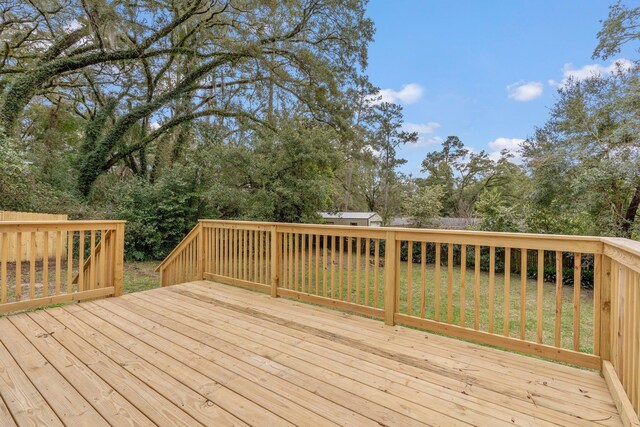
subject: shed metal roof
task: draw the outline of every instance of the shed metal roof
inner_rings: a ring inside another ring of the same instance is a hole
[[[325,219],[369,219],[378,214],[375,212],[335,212],[337,213],[319,212],[320,216]]]

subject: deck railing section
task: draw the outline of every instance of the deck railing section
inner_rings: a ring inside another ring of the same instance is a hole
[[[0,313],[4,313],[59,303],[121,295],[122,285],[124,246],[124,221],[5,221],[0,223]]]
[[[205,278],[262,291],[277,296],[297,299],[342,309],[382,319],[389,325],[399,323],[469,340],[600,370],[621,388],[621,401],[628,400],[627,410],[640,412],[640,244],[624,239],[608,239],[595,237],[387,228],[202,220],[158,268],[163,286]],[[550,262],[556,264],[550,276],[548,267]]]
[[[621,411],[624,421],[625,414],[629,414],[632,408],[636,413],[640,415],[640,242],[631,241],[626,239],[608,238],[603,240],[605,260],[604,268],[606,285],[603,294],[605,318],[603,328],[607,335],[605,341],[610,344],[603,350],[603,373],[610,387],[616,387],[614,376],[618,379],[621,387],[629,398],[629,402],[619,402],[624,405],[629,403],[631,407]],[[636,424],[631,425],[640,425],[636,418]]]

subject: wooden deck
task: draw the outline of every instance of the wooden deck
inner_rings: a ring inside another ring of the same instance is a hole
[[[201,281],[101,300],[0,318],[0,425],[94,426],[151,425],[251,425],[262,426],[295,425],[313,426],[336,425],[410,426],[425,425],[565,425],[622,425],[606,384],[599,374],[406,328],[385,326],[382,322],[210,282]]]

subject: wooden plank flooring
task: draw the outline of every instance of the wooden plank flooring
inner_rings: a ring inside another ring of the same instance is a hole
[[[418,426],[490,425],[553,426],[622,425],[604,380],[597,373],[509,353],[411,329],[385,326],[382,322],[206,281],[201,281],[112,298],[0,318],[0,426],[101,426],[190,425],[319,426],[327,425]]]

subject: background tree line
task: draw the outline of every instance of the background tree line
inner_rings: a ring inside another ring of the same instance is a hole
[[[439,150],[425,156],[420,177],[402,174],[399,147],[417,142],[417,134],[404,131],[402,107],[382,101],[366,76],[367,48],[374,35],[374,24],[365,17],[366,0],[296,0],[285,2],[265,0],[146,0],[135,2],[112,0],[34,0],[2,4],[0,15],[0,209],[67,213],[74,218],[123,218],[128,222],[127,255],[136,259],[163,257],[201,217],[298,222],[317,222],[319,210],[369,210],[379,212],[388,224],[394,216],[410,216],[416,226],[429,226],[429,219],[439,216],[480,217],[483,230],[639,236],[636,219],[640,196],[638,152],[638,69],[568,83],[560,88],[548,123],[541,125],[524,145],[520,164],[506,151],[497,159],[469,150],[459,138],[450,135]],[[616,4],[603,25],[595,55],[604,59],[616,54],[623,43],[637,39],[635,29],[640,11]]]

